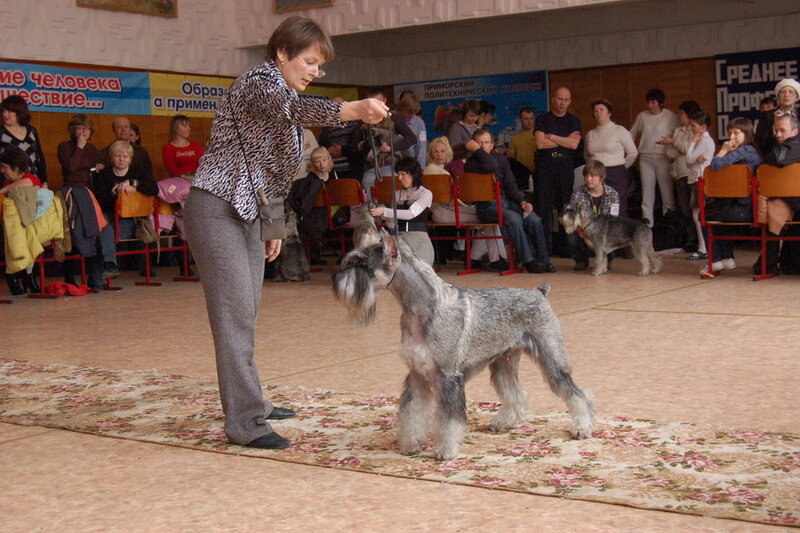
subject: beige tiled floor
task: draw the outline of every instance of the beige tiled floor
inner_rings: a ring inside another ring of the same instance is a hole
[[[196,451],[41,428],[0,424],[0,511],[3,532],[52,531],[372,531],[703,532],[772,532],[781,528],[615,506],[402,479]],[[599,278],[571,271],[571,261],[556,259],[559,274],[500,277],[488,274],[459,277],[446,268],[441,275],[450,282],[472,288],[502,285],[531,288],[545,280],[552,284],[551,301],[561,319],[577,382],[595,391],[601,414],[704,423],[725,427],[800,432],[797,348],[798,342],[800,278],[794,276],[753,283],[744,267],[753,261],[752,253],[742,252],[738,258],[742,268],[719,279],[703,282],[695,274],[699,266],[678,256],[666,258],[664,273],[642,279],[635,276],[636,264],[617,260],[611,273]],[[0,307],[1,355],[18,359],[120,368],[145,368],[213,379],[215,375],[210,335],[199,285],[167,282],[167,269],[160,269],[163,287],[136,287],[128,274],[120,282],[124,291],[51,301],[16,299],[13,305]],[[351,325],[331,294],[328,273],[315,273],[307,284],[265,284],[257,343],[257,362],[263,379],[270,383],[397,395],[405,369],[397,356],[399,308],[388,293],[381,294],[377,324],[364,330]],[[545,387],[533,364],[526,363],[521,372],[532,399],[531,414],[564,409]],[[485,374],[467,386],[471,399],[495,399]]]

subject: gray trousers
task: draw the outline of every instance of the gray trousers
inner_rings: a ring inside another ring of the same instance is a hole
[[[257,368],[254,362],[254,345],[255,327],[263,281],[265,245],[260,238],[260,224],[256,221],[245,221],[240,217],[231,204],[203,190],[192,188],[183,211],[187,238],[199,272],[205,296],[207,309],[215,346],[217,374],[222,406],[225,416],[225,431],[231,443],[244,444],[274,431],[265,419],[273,410],[273,405],[264,399]]]

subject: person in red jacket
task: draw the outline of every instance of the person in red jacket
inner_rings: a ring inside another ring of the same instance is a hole
[[[163,145],[162,153],[164,165],[168,172],[170,177],[179,177],[189,174],[194,174],[198,168],[200,159],[204,152],[202,145],[198,142],[189,140],[191,129],[189,118],[184,115],[176,115],[170,120],[170,142]]]

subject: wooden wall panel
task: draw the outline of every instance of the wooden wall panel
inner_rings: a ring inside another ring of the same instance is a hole
[[[630,129],[637,114],[645,108],[644,94],[651,88],[659,87],[666,93],[666,107],[677,113],[679,103],[688,99],[696,100],[704,110],[712,115],[712,124],[716,124],[716,100],[714,62],[712,58],[683,60],[557,71],[550,72],[550,86],[553,90],[563,85],[571,89],[573,93],[571,112],[580,118],[585,133],[594,127],[594,120],[588,107],[592,99],[599,96],[609,99],[614,107],[613,120]]]

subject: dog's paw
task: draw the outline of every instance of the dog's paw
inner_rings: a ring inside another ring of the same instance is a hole
[[[571,433],[574,439],[580,440],[584,439],[588,439],[592,437],[592,429],[587,429],[585,430],[573,430]]]
[[[641,271],[637,274],[641,277],[643,277],[649,275],[650,272],[648,271]]]
[[[437,451],[435,454],[435,460],[440,461],[446,461],[454,459],[457,457],[457,451],[453,452],[449,451]]]

